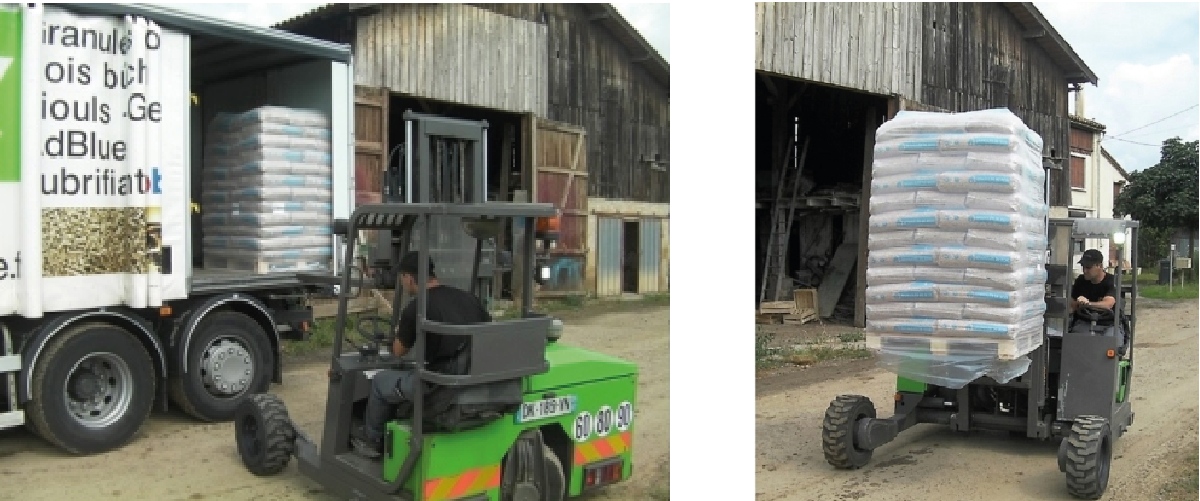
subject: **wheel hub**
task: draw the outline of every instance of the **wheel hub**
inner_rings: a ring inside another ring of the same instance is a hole
[[[99,375],[91,372],[79,372],[73,375],[68,385],[68,391],[71,398],[78,401],[88,401],[97,397],[103,391],[101,386],[103,383]]]
[[[122,358],[110,353],[92,353],[75,364],[68,376],[63,395],[68,410],[77,423],[90,428],[103,428],[109,426],[126,414],[133,394],[133,375],[128,365]]]
[[[201,370],[205,387],[212,394],[220,396],[230,396],[239,394],[247,388],[254,377],[254,364],[252,356],[246,348],[237,340],[226,338],[218,338],[209,345],[202,355]]]

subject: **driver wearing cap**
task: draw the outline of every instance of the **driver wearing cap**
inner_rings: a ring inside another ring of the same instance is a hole
[[[1078,311],[1079,306],[1094,306],[1113,309],[1116,302],[1116,291],[1114,277],[1104,271],[1104,255],[1096,249],[1088,249],[1083,254],[1079,262],[1083,270],[1082,274],[1075,280],[1071,290],[1071,296],[1075,298],[1070,301],[1070,308],[1072,312]]]

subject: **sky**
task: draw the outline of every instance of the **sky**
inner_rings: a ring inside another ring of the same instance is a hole
[[[268,26],[312,10],[325,4],[317,3],[296,3],[292,4],[276,3],[177,3],[159,2],[158,4],[214,17],[261,26]],[[654,47],[665,60],[670,61],[669,3],[613,3],[612,5],[640,32],[650,45]]]
[[[1185,141],[1197,140],[1200,130],[1200,3],[1121,3],[1033,2],[1098,78],[1098,85],[1084,84],[1084,117],[1103,123],[1108,128],[1101,145],[1129,172],[1153,166],[1159,160],[1162,140],[1178,135]],[[1076,111],[1073,98],[1069,109]]]

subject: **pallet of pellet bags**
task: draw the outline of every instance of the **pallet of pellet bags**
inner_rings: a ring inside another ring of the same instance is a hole
[[[867,289],[866,294],[867,346],[879,351],[884,364],[907,378],[954,387],[986,375],[1003,382],[1021,374],[1029,365],[1028,353],[1040,346],[1044,308],[1046,224],[1045,175],[1040,162],[1041,138],[1005,109],[953,114],[904,111],[878,129],[868,224]]]

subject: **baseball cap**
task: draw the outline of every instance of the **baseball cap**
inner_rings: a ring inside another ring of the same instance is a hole
[[[1093,249],[1088,249],[1082,254],[1078,263],[1083,266],[1089,266],[1101,263],[1104,261],[1104,256],[1099,250]]]
[[[416,276],[418,273],[419,259],[419,255],[417,251],[412,251],[405,254],[401,259],[398,265],[398,271],[402,273],[407,273]],[[429,260],[429,274],[433,276],[435,266],[431,257]]]

